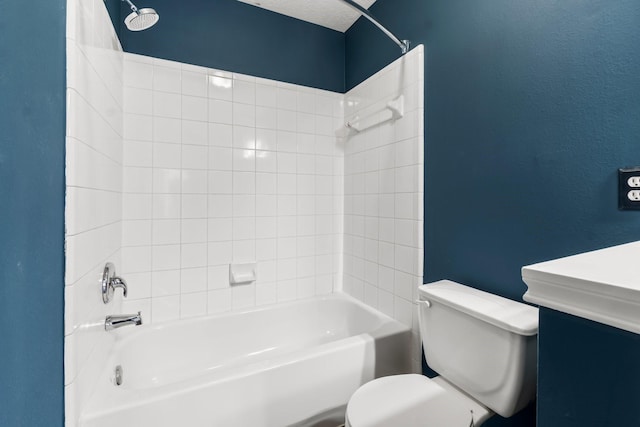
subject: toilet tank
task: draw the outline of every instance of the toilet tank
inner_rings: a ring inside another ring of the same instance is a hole
[[[537,308],[450,281],[444,280],[419,287],[419,320],[422,340],[427,364],[443,378],[501,416],[509,417],[535,399],[536,391],[538,312]]]

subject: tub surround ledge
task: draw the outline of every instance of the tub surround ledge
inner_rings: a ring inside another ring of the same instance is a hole
[[[528,288],[523,300],[542,306],[635,333],[640,334],[640,241],[639,241],[522,267],[522,277]]]

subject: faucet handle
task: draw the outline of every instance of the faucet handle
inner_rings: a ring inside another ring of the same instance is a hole
[[[126,281],[122,278],[115,275],[116,273],[114,264],[110,262],[107,262],[103,271],[101,283],[102,299],[104,304],[109,303],[112,299],[116,288],[123,288],[123,296],[126,297],[128,292]]]
[[[115,288],[122,288],[123,290],[123,296],[127,298],[127,294],[128,288],[127,290],[127,285],[124,279],[120,277],[114,276],[113,278],[112,276],[110,283],[112,288],[115,290]]]

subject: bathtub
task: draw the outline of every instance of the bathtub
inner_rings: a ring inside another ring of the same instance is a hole
[[[222,315],[120,329],[117,343],[93,395],[79,421],[80,427],[145,427],[206,426],[237,427],[334,426],[342,424],[347,401],[359,386],[377,377],[410,371],[410,328],[343,294],[325,296]],[[122,366],[122,385],[115,385],[115,368]]]

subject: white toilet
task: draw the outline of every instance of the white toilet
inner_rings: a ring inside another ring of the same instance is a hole
[[[534,307],[471,288],[454,282],[444,280],[419,287],[419,326],[427,364],[440,375],[432,379],[417,374],[399,375],[380,378],[361,386],[350,399],[346,411],[346,427],[478,427],[495,413],[508,418],[536,398],[536,351],[538,324],[538,310]]]

